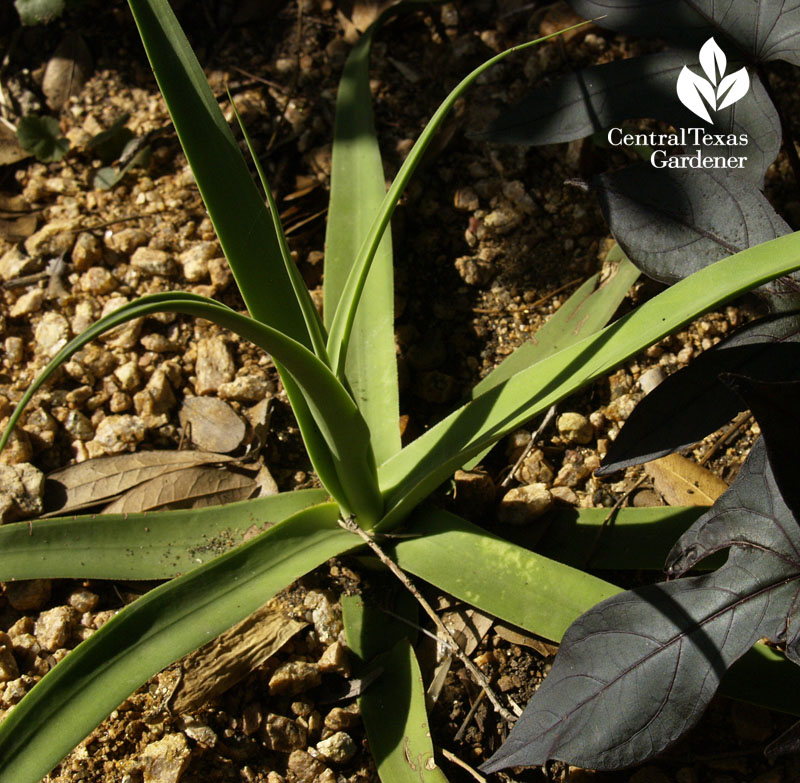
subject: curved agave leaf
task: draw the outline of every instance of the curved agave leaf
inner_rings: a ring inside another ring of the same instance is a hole
[[[713,34],[719,34],[721,40],[734,43],[741,54],[758,63],[781,59],[800,66],[800,9],[793,3],[762,0],[744,3],[728,0],[570,0],[570,4],[583,18],[596,18],[599,25],[622,32],[665,39],[682,46],[693,40],[698,46]]]
[[[521,372],[452,413],[379,468],[379,478],[386,505],[380,528],[397,522],[462,464],[530,418],[708,309],[773,278],[800,268],[800,232],[746,250],[709,266],[677,283],[631,313],[598,332]]]
[[[291,279],[291,271],[284,264],[274,226],[245,161],[212,93],[205,76],[168,3],[164,0],[128,0],[155,75],[221,244],[248,309],[254,318],[292,337],[309,349],[313,347]]]
[[[332,366],[338,378],[343,376],[348,347],[356,311],[373,259],[396,206],[407,184],[424,154],[434,135],[461,95],[480,75],[513,52],[522,50],[564,33],[572,27],[507,50],[490,59],[474,70],[457,85],[439,106],[409,153],[382,202],[380,209],[360,247],[357,258],[352,267],[342,291],[342,295],[329,326],[328,350]]]
[[[328,325],[332,320],[349,273],[361,246],[386,194],[385,178],[375,129],[369,80],[369,61],[373,34],[385,14],[361,38],[349,56],[339,83],[332,154],[330,199],[325,243],[324,278],[324,315]],[[359,299],[345,364],[345,373],[349,388],[370,429],[376,460],[378,464],[400,450],[399,399],[394,331],[394,277],[391,230],[387,224],[366,280],[363,296]]]
[[[380,667],[384,672],[359,696],[359,704],[372,755],[375,761],[379,776],[384,783],[446,783],[446,778],[436,764],[425,705],[425,693],[419,665],[409,639],[404,637],[395,642],[399,624],[377,609],[366,606],[359,596],[343,596],[342,601],[342,615],[349,649],[371,668]],[[383,651],[372,661],[366,660],[376,649]]]
[[[252,499],[215,507],[169,511],[152,514],[89,515],[0,525],[0,581],[43,578],[102,579],[169,579],[192,570],[242,542],[252,530],[260,531],[326,499],[327,493],[323,490],[311,489]]]
[[[192,294],[174,292],[151,295],[125,305],[99,321],[69,343],[57,354],[26,392],[10,418],[8,426],[0,442],[2,448],[26,404],[57,367],[92,339],[110,329],[134,318],[157,312],[178,312],[205,318],[233,331],[272,354],[276,360],[284,363],[300,390],[327,448],[321,452],[309,451],[321,480],[347,513],[355,513],[365,525],[376,521],[382,505],[376,489],[375,467],[369,443],[369,432],[352,399],[326,366],[305,347],[269,326],[242,315],[212,300]]]
[[[156,588],[125,608],[51,670],[5,718],[0,727],[0,783],[37,783],[57,762],[97,726],[118,704],[156,672],[215,637],[254,611],[279,590],[313,568],[361,542],[337,526],[339,510],[332,502],[301,511],[250,541],[179,578]]]

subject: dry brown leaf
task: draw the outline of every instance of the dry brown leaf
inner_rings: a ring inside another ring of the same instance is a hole
[[[339,0],[337,4],[339,10],[352,24],[358,31],[363,33],[378,17],[382,12],[393,5],[397,4],[398,0]]]
[[[494,619],[490,616],[486,615],[475,609],[464,606],[460,606],[446,612],[442,616],[442,621],[458,644],[466,655],[471,655],[477,647],[484,636],[492,626]]]
[[[15,132],[4,124],[0,122],[0,165],[10,165],[31,156],[27,152],[20,146]]]
[[[192,466],[231,461],[230,457],[214,453],[195,451],[149,451],[138,453],[104,457],[90,460],[50,473],[47,477],[46,487],[48,514],[57,513],[62,514],[102,502],[115,497],[136,486],[157,477]]]
[[[513,644],[529,647],[544,657],[553,657],[558,650],[558,646],[529,635],[503,623],[497,622],[494,627],[494,632],[503,639]]]
[[[222,453],[227,453],[235,450],[243,443],[246,432],[246,425],[242,418],[225,402],[217,398],[209,397],[188,397],[184,401],[179,413],[179,418],[183,427],[190,430],[191,440],[200,450]]]
[[[258,486],[252,477],[220,468],[205,466],[197,466],[171,472],[167,480],[163,476],[159,476],[135,487],[119,498],[103,508],[103,514],[118,513],[136,513],[168,508],[197,508],[234,502],[248,498]]]
[[[671,454],[648,463],[645,468],[646,473],[653,478],[655,488],[664,498],[669,506],[711,506],[721,494],[727,490],[727,485],[723,480],[695,462],[678,454]]]
[[[51,109],[58,112],[70,97],[78,95],[91,73],[93,65],[91,55],[81,35],[76,32],[67,32],[64,36],[46,67],[42,84],[42,90]]]
[[[173,694],[170,707],[173,712],[180,714],[200,707],[211,698],[224,692],[240,681],[283,647],[289,639],[307,625],[287,617],[279,610],[277,602],[273,599],[244,620],[182,660],[183,677]]]

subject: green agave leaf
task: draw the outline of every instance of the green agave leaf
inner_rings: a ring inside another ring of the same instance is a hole
[[[329,322],[328,350],[332,366],[338,378],[343,376],[350,338],[356,311],[373,259],[396,206],[407,184],[436,132],[460,96],[480,75],[511,53],[522,50],[564,33],[572,27],[512,48],[495,56],[474,70],[457,85],[440,105],[411,150],[383,200],[381,207],[360,247],[357,257],[349,273],[333,317]],[[573,27],[579,27],[589,22],[583,22]]]
[[[354,513],[366,524],[375,523],[380,512],[381,501],[376,489],[375,466],[369,443],[369,431],[352,399],[326,366],[305,347],[273,328],[240,314],[212,300],[192,294],[173,292],[147,296],[125,305],[97,322],[65,346],[52,360],[25,393],[9,420],[9,424],[0,442],[0,450],[4,446],[11,431],[29,400],[59,365],[96,336],[131,319],[157,312],[178,312],[205,318],[233,331],[272,354],[276,360],[284,362],[301,393],[297,398],[304,400],[313,419],[312,436],[324,439],[326,450],[314,451],[315,441],[310,442],[309,453],[321,480],[347,513]]]
[[[800,231],[740,252],[709,266],[679,282],[616,322],[524,370],[456,410],[379,468],[379,482],[385,498],[385,512],[380,527],[389,527],[406,514],[462,464],[536,414],[595,379],[649,345],[687,323],[699,314],[765,282],[800,268]]]
[[[0,783],[37,783],[54,765],[98,725],[117,706],[152,675],[243,619],[299,576],[359,543],[358,539],[337,526],[339,511],[334,503],[311,507],[294,515],[254,539],[179,578],[159,586],[123,610],[49,672],[0,723]]]
[[[457,516],[435,508],[425,508],[415,512],[409,520],[407,532],[414,536],[400,540],[394,547],[395,560],[400,567],[480,609],[548,639],[559,640],[573,620],[588,608],[620,591],[617,587],[595,577],[508,542]]]
[[[413,648],[408,639],[402,638],[374,660],[371,665],[382,667],[383,673],[358,699],[370,747],[382,783],[446,783],[447,779],[436,764],[425,705],[425,693],[421,674]],[[386,640],[393,640],[397,623],[376,609],[367,608],[359,596],[344,596],[342,600],[342,614],[349,647],[363,662],[365,650],[387,647]]]
[[[609,254],[609,260],[619,260],[620,264],[613,276],[598,286],[599,274],[594,275],[581,285],[532,337],[529,341],[520,346],[471,390],[470,399],[475,398],[537,362],[575,343],[581,338],[596,332],[608,323],[640,273],[616,244]],[[464,470],[470,470],[480,463],[491,448],[489,447],[464,465]]]
[[[194,569],[241,543],[245,534],[255,528],[260,530],[327,499],[325,490],[310,489],[243,501],[222,506],[161,512],[157,514],[90,515],[34,521],[0,525],[0,581],[41,578],[104,579],[169,579]]]
[[[349,56],[339,84],[332,158],[331,186],[325,247],[324,294],[324,312],[326,323],[330,325],[344,290],[347,278],[362,244],[386,194],[384,173],[375,129],[369,80],[369,60],[373,33],[378,25],[373,25],[361,38]],[[392,241],[390,229],[387,225],[366,280],[363,296],[358,303],[344,369],[349,387],[369,427],[377,463],[382,462],[400,450],[399,401],[393,318],[394,306]]]
[[[316,356],[327,364],[328,362],[324,330],[320,317],[298,268],[292,259],[275,200],[267,178],[246,128],[243,123],[232,96],[228,90],[228,97],[233,109],[265,193],[270,215],[278,242],[282,259],[288,275],[297,301],[301,309]]]
[[[273,223],[234,138],[219,108],[202,70],[166,0],[128,0],[155,75],[221,244],[248,309],[254,318],[288,335],[311,350],[313,345],[280,252],[279,242]]]
[[[427,509],[416,513],[410,518],[409,530],[421,537],[404,539],[394,546],[395,560],[401,567],[449,593],[532,633],[558,641],[572,621],[604,598],[621,591],[618,587],[500,539],[456,516],[436,509]],[[722,682],[720,693],[729,697],[794,714],[800,714],[796,693],[800,687],[800,668],[766,646],[759,643],[729,670]]]

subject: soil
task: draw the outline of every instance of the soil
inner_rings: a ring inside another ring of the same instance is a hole
[[[242,308],[125,6],[86,1],[63,19],[44,26],[20,29],[10,4],[0,12],[4,117],[49,112],[41,88],[46,66],[65,37],[80,35],[92,65],[85,83],[56,113],[71,150],[60,162],[43,164],[29,157],[0,167],[0,257],[21,242],[30,258],[4,278],[0,323],[6,345],[0,372],[0,418],[6,415],[55,350],[119,300],[161,290],[192,289]],[[532,82],[572,68],[638,54],[656,47],[591,27],[507,59],[487,74],[459,105],[408,190],[394,221],[401,410],[407,439],[424,430],[556,311],[578,284],[602,267],[611,240],[593,197],[568,183],[603,164],[587,141],[536,149],[492,146],[469,137],[501,104],[521,98]],[[286,662],[318,661],[339,636],[339,594],[383,590],[351,560],[331,562],[280,595],[278,610],[309,625],[235,686],[181,715],[168,708],[178,663],[139,690],[45,780],[68,782],[378,780],[352,700],[324,705],[313,692],[270,697],[270,678]],[[45,473],[101,455],[178,447],[189,436],[177,415],[184,400],[200,394],[223,400],[244,418],[265,395],[272,400],[269,435],[250,466],[267,469],[282,492],[316,484],[271,358],[205,322],[152,316],[79,353],[34,400],[4,463],[34,465]],[[227,118],[233,118],[224,88],[231,89],[278,197],[294,257],[312,291],[319,295],[336,84],[351,43],[364,5],[326,0],[174,3]],[[372,63],[376,121],[389,179],[439,102],[464,74],[496,52],[571,22],[567,6],[507,0],[474,0],[421,9],[400,18],[376,38]],[[642,391],[638,379],[653,366],[671,373],[753,314],[745,303],[713,315],[652,347],[625,367],[562,404],[559,411],[584,414],[593,424],[590,442],[577,446],[552,426],[546,430],[526,480],[544,483],[568,506],[611,506],[634,486],[640,469],[604,482],[590,475]],[[597,773],[556,765],[497,775],[497,780],[655,783],[786,783],[799,777],[793,761],[766,762],[761,749],[791,723],[786,716],[719,698],[687,740],[642,767],[615,773]],[[8,582],[0,599],[0,626],[9,633],[18,670],[1,690],[0,711],[7,712],[48,669],[146,587],[139,583],[51,580],[25,586]],[[435,746],[447,752],[438,760],[451,782],[475,780],[473,773],[449,759],[454,756],[473,769],[494,752],[508,728],[481,702],[466,721],[480,691],[454,663],[431,715]],[[501,691],[524,705],[550,667],[555,646],[492,626],[472,654]],[[150,149],[149,160],[106,191],[95,187],[99,163],[88,142],[123,116],[132,134]],[[759,429],[745,418],[706,465],[729,482]],[[301,754],[338,730],[346,732],[358,751],[345,761],[313,764]],[[796,211],[791,176],[783,154],[769,172],[768,190],[791,223]],[[496,487],[507,477],[524,436],[518,433],[491,454],[484,467]],[[154,772],[142,759],[171,754],[179,760],[172,772]],[[627,502],[643,504],[664,502],[647,482]],[[65,615],[64,637],[45,645],[43,628]],[[658,286],[640,281],[622,308],[653,295]],[[219,350],[218,377],[210,377],[202,355]],[[700,461],[720,439],[717,432],[690,454]],[[491,509],[474,520],[503,533]]]

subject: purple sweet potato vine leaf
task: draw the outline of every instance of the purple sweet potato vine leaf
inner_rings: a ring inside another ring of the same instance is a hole
[[[681,579],[624,592],[599,604],[580,617],[567,631],[551,671],[503,745],[482,768],[486,773],[521,765],[542,765],[552,758],[599,770],[619,769],[642,762],[677,741],[702,715],[727,669],[764,636],[777,643],[796,641],[800,595],[800,526],[778,490],[763,441],[759,439],[730,489],[684,534],[670,554],[667,571],[672,575],[683,574],[701,559],[721,549],[731,549],[726,564],[709,575]]]

